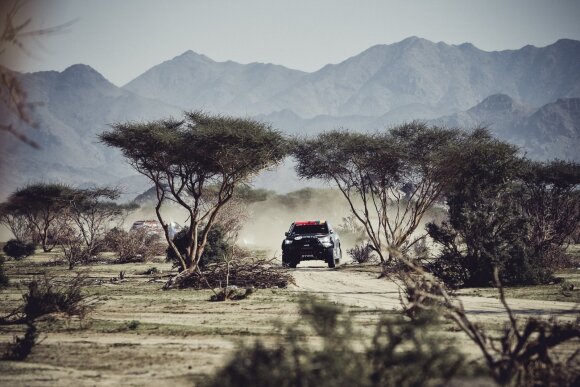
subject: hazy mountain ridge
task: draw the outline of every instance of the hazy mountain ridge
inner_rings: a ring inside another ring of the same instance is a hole
[[[215,112],[227,111],[231,114],[245,114],[253,110],[252,106],[265,99],[269,99],[291,86],[295,82],[302,78],[306,73],[271,64],[253,63],[245,65],[230,61],[224,62],[216,62],[203,55],[197,54],[192,51],[187,51],[181,55],[155,66],[127,84],[123,88],[136,94],[144,95],[187,109],[197,108]]]
[[[528,46],[521,49],[490,52],[483,51],[470,44],[454,45],[435,43],[415,36],[394,44],[374,46],[338,64],[328,65],[313,73],[305,73],[279,66],[252,63],[245,65],[233,62],[217,62],[190,51],[154,67],[127,84],[124,88],[133,92],[185,108],[204,108],[211,111],[227,111],[233,114],[268,114],[288,108],[305,119],[323,115],[341,116],[352,115],[381,116],[394,109],[420,104],[433,111],[435,117],[468,109],[490,95],[500,93],[506,94],[533,106],[538,107],[562,97],[580,97],[580,42],[564,39],[543,48]],[[259,67],[262,76],[253,77]]]

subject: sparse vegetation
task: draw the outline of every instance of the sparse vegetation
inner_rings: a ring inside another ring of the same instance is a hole
[[[221,260],[230,246],[226,238],[223,227],[219,224],[216,224],[208,234],[205,248],[198,264],[201,269],[211,263],[215,263]],[[186,226],[174,236],[173,241],[174,245],[182,254],[186,254],[190,236],[189,230]],[[169,247],[166,250],[166,255],[167,261],[172,262],[174,267],[180,268],[180,272],[183,269],[180,264],[179,258],[175,254],[173,248]]]
[[[347,251],[348,255],[356,262],[360,264],[365,263],[373,262],[375,259],[373,252],[374,251],[371,245],[367,244],[357,245]]]
[[[370,342],[365,342],[355,330],[351,319],[340,306],[313,299],[300,301],[300,320],[284,326],[284,333],[275,345],[268,346],[258,341],[250,346],[241,346],[232,356],[229,362],[203,385],[210,386],[336,386],[340,385],[377,386],[441,385],[459,373],[468,373],[470,368],[466,363],[463,356],[452,347],[443,343],[428,331],[433,321],[425,318],[409,322],[399,317],[382,319],[377,325],[375,334]],[[362,343],[363,350],[354,349]]]
[[[165,244],[163,244],[157,235],[149,234],[146,229],[133,230],[128,232],[119,228],[113,228],[107,234],[104,239],[104,244],[109,251],[116,253],[117,258],[116,263],[140,262],[144,262],[148,261],[154,257],[163,255],[165,251]]]
[[[21,216],[25,217],[27,224],[27,229],[32,230],[33,234],[31,238],[33,242],[38,242],[42,247],[44,252],[50,252],[56,245],[63,229],[64,223],[60,221],[65,214],[71,199],[74,195],[74,191],[71,187],[61,184],[48,184],[40,183],[38,184],[32,184],[23,188],[19,189],[12,193],[4,204],[5,208],[10,208],[12,212],[16,212]]]
[[[36,326],[34,323],[27,323],[26,326],[27,328],[23,337],[14,336],[12,344],[8,348],[5,354],[3,355],[2,360],[13,360],[20,361],[26,359],[31,352],[33,348],[38,342],[38,334]]]
[[[493,335],[474,321],[466,312],[461,301],[449,294],[445,285],[408,259],[402,258],[410,268],[410,272],[399,272],[399,278],[409,290],[405,306],[405,310],[417,315],[419,311],[440,310],[443,315],[451,321],[477,345],[494,380],[501,385],[513,384],[518,386],[541,385],[575,385],[580,379],[580,372],[577,366],[569,368],[570,365],[577,364],[578,351],[574,352],[564,361],[555,358],[552,353],[555,348],[567,342],[580,339],[580,321],[561,323],[554,319],[548,321],[536,318],[529,318],[522,324],[511,310],[506,300],[498,269],[493,268],[494,282],[498,289],[499,297],[509,319],[499,337]]]
[[[30,353],[38,341],[37,321],[41,318],[48,315],[60,314],[65,316],[69,319],[74,316],[79,318],[81,322],[94,307],[93,299],[85,295],[82,290],[86,280],[86,276],[81,273],[66,281],[60,286],[56,284],[55,278],[44,275],[34,279],[28,283],[28,292],[23,295],[23,304],[5,316],[0,318],[0,326],[25,324],[27,328],[24,337],[14,336],[13,342],[9,347],[3,358],[5,360],[24,360]]]

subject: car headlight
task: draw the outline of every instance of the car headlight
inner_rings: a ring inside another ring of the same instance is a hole
[[[285,245],[291,244],[293,241],[294,240],[289,239],[285,239],[284,242]]]
[[[331,243],[331,238],[330,236],[327,236],[319,238],[319,241],[324,244]]]

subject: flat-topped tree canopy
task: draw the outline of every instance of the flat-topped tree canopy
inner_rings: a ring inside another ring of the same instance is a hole
[[[454,174],[448,154],[449,149],[460,146],[467,139],[467,135],[457,130],[437,127],[416,121],[371,134],[351,132],[346,130],[336,130],[320,134],[316,137],[297,141],[293,150],[293,155],[297,162],[296,169],[298,175],[307,179],[318,178],[336,185],[347,201],[353,214],[362,224],[374,250],[378,253],[381,260],[394,249],[407,252],[421,237],[414,238],[413,235],[421,223],[421,219],[451,182]]]
[[[195,268],[205,245],[208,233],[220,208],[231,199],[235,187],[266,168],[277,165],[288,153],[288,143],[283,135],[266,124],[252,119],[209,114],[199,111],[185,112],[183,120],[168,119],[141,123],[137,122],[119,123],[112,125],[112,130],[101,134],[100,138],[103,143],[120,149],[131,165],[140,173],[148,177],[156,186],[158,203],[156,207],[158,218],[167,230],[159,210],[165,200],[174,201],[188,211],[190,222],[189,226],[191,241],[187,254],[183,256],[175,249],[182,262],[183,269]],[[166,231],[166,238],[173,250],[174,246]]]

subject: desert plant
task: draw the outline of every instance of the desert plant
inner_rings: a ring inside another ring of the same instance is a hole
[[[214,263],[220,261],[230,247],[226,238],[222,227],[220,224],[216,224],[208,234],[206,246],[198,264],[202,268],[210,263]],[[173,239],[173,242],[176,248],[183,254],[186,252],[190,235],[188,228],[186,227],[176,234]],[[180,262],[177,256],[174,252],[173,248],[169,247],[166,250],[166,258],[168,262],[172,262],[174,267],[180,268]]]
[[[6,255],[15,259],[21,259],[29,256],[34,254],[35,250],[35,245],[32,243],[28,243],[15,239],[11,239],[4,245],[3,250]]]
[[[371,262],[375,260],[375,257],[373,253],[373,247],[369,244],[365,244],[361,245],[357,245],[352,248],[347,250],[347,254],[356,262],[360,264],[365,263]]]
[[[554,319],[549,321],[533,318],[528,319],[523,323],[517,319],[506,301],[498,269],[493,269],[494,282],[498,289],[499,297],[509,319],[499,337],[494,336],[472,320],[466,312],[461,301],[450,295],[442,283],[409,260],[404,260],[412,270],[399,276],[405,287],[414,289],[414,298],[409,300],[408,306],[417,309],[430,310],[437,308],[448,319],[454,322],[479,348],[491,375],[499,385],[514,384],[518,386],[536,385],[538,377],[544,379],[540,385],[572,385],[580,379],[578,368],[568,368],[566,364],[573,364],[579,352],[574,352],[564,364],[553,355],[553,349],[566,342],[580,339],[580,321],[561,323]]]
[[[69,319],[75,316],[82,322],[89,312],[93,310],[96,300],[83,293],[82,289],[85,285],[87,280],[86,274],[78,273],[73,277],[65,280],[61,285],[57,285],[55,277],[44,276],[33,279],[28,285],[28,292],[23,295],[23,304],[7,315],[0,318],[0,325],[16,325],[25,324],[27,329],[23,338],[15,337],[14,341],[2,359],[6,360],[22,360],[28,356],[38,339],[36,323],[38,319],[46,315],[57,314],[65,315]]]
[[[10,195],[4,205],[9,207],[25,218],[27,223],[27,227],[33,231],[32,239],[39,242],[45,252],[51,251],[58,242],[63,227],[67,224],[62,221],[69,207],[71,201],[75,194],[75,190],[67,185],[38,183],[39,184],[32,184],[17,190]]]
[[[300,302],[300,320],[283,328],[282,334],[275,346],[267,346],[258,341],[250,346],[241,345],[224,367],[216,372],[204,385],[209,386],[245,386],[249,385],[270,386],[397,386],[441,385],[460,371],[466,372],[468,367],[459,352],[430,333],[428,328],[432,321],[425,319],[409,322],[401,318],[384,318],[377,326],[376,332],[371,342],[365,342],[355,331],[352,319],[341,306],[323,300],[305,299]]]
[[[197,111],[186,113],[183,121],[165,120],[141,123],[121,123],[113,125],[111,131],[102,133],[99,138],[106,144],[120,149],[136,171],[151,180],[155,187],[157,203],[155,207],[157,218],[163,227],[167,242],[177,258],[183,270],[195,271],[203,254],[209,234],[221,209],[231,200],[237,187],[262,170],[278,163],[287,155],[287,143],[283,136],[268,125],[254,120],[223,116],[216,116]],[[169,233],[169,228],[161,212],[162,205],[169,201],[174,202],[185,210],[189,217],[187,245],[184,254],[174,245]]]
[[[165,244],[161,242],[158,236],[150,233],[146,229],[132,230],[128,232],[118,228],[114,228],[108,232],[104,239],[104,243],[107,249],[117,254],[117,263],[141,262],[145,262],[156,256],[162,255],[165,251]]]
[[[462,160],[457,172],[457,181],[446,194],[449,207],[449,220],[440,224],[430,223],[427,228],[429,235],[442,249],[438,259],[431,264],[430,270],[451,286],[489,286],[493,284],[492,268],[497,267],[503,284],[510,285],[547,283],[553,280],[553,272],[571,261],[564,253],[567,241],[573,233],[580,218],[580,207],[576,189],[580,183],[580,165],[555,161],[551,163],[534,163],[523,160],[517,156],[517,148],[488,137],[482,137],[457,152],[456,160]]]
[[[28,293],[23,296],[24,304],[22,311],[27,321],[35,320],[44,315],[55,313],[60,313],[65,315],[70,318],[76,316],[82,321],[93,308],[93,298],[86,296],[82,290],[88,280],[85,273],[77,273],[75,276],[67,280],[60,286],[56,284],[55,278],[46,275],[35,279],[30,282],[28,286]]]
[[[104,249],[104,237],[112,225],[117,225],[121,223],[130,212],[138,208],[137,204],[118,204],[111,201],[119,198],[120,192],[118,189],[107,187],[102,188],[76,189],[69,203],[68,209],[66,212],[66,218],[68,227],[75,228],[85,245],[86,255],[93,256]]]
[[[25,212],[22,211],[16,203],[5,202],[0,204],[0,224],[4,224],[12,233],[15,239],[22,242],[29,242],[34,233],[34,231],[27,217]]]
[[[61,245],[62,257],[68,264],[68,269],[71,270],[81,263],[88,263],[91,257],[90,252],[87,248],[80,231],[76,227],[66,224],[68,225],[61,226],[58,239],[58,243]]]

